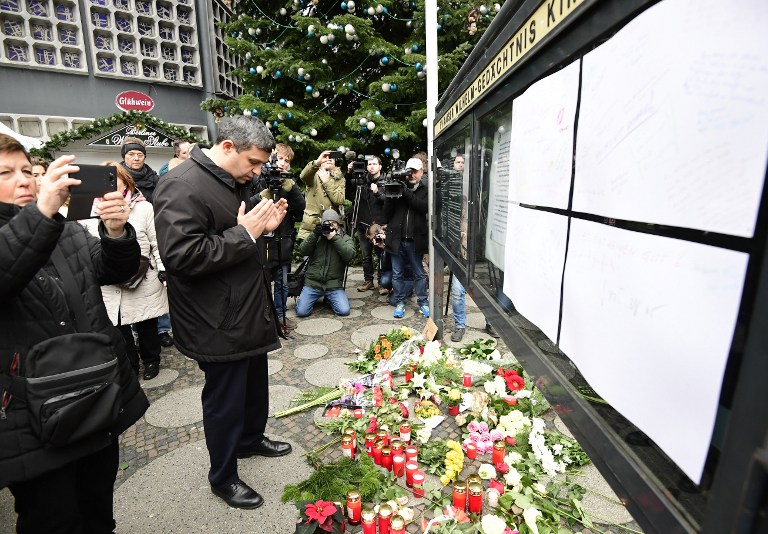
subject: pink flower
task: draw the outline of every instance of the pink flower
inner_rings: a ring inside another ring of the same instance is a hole
[[[490,434],[486,432],[480,435],[480,441],[482,441],[484,443],[492,443],[493,441]]]
[[[484,433],[488,432],[489,429],[487,423],[483,422],[480,422],[478,425],[478,431],[482,433]]]
[[[502,432],[497,429],[493,429],[490,433],[491,438],[493,442],[503,439],[503,435]]]
[[[474,432],[478,432],[479,428],[478,423],[474,420],[467,425],[467,428],[470,433]]]
[[[478,443],[480,440],[481,435],[477,432],[470,432],[469,437],[470,440],[475,443]]]

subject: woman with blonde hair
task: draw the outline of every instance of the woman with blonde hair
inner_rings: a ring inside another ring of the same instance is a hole
[[[161,347],[157,326],[157,318],[168,312],[168,301],[164,283],[165,275],[157,244],[154,222],[154,209],[137,188],[132,176],[116,162],[106,161],[101,164],[117,167],[117,189],[123,196],[128,204],[130,212],[128,220],[135,230],[142,256],[149,260],[149,266],[142,280],[133,288],[128,288],[125,284],[105,286],[101,287],[104,302],[110,319],[118,328],[125,339],[128,349],[128,356],[134,372],[138,375],[140,358],[144,365],[143,379],[148,380],[156,377],[159,372]],[[82,222],[90,231],[96,228],[93,218]],[[133,338],[132,325],[136,330],[138,337],[138,352]]]

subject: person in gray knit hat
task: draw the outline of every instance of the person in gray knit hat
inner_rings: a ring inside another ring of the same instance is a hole
[[[145,163],[146,153],[146,147],[141,139],[133,137],[125,137],[121,149],[121,156],[124,160],[119,164],[130,173],[138,189],[142,194],[145,200],[152,203],[154,191],[160,178],[155,171]]]
[[[296,305],[296,313],[298,317],[306,317],[312,314],[314,304],[323,296],[336,315],[343,316],[349,315],[350,311],[349,301],[343,287],[343,282],[345,269],[355,256],[354,240],[349,236],[344,234],[339,214],[335,210],[327,209],[322,214],[321,223],[316,226],[314,230],[299,246],[299,253],[303,256],[309,256],[310,260],[305,277],[305,283]]]

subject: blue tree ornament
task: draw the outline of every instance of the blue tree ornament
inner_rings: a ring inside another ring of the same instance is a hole
[[[395,83],[391,83],[390,86],[390,91],[392,92],[396,92],[398,88],[397,84]]]
[[[307,85],[305,89],[306,92],[308,93],[312,93],[313,91],[313,86],[311,85]]]
[[[256,74],[256,69],[253,67],[252,66],[249,70],[250,74],[252,75]]]
[[[421,72],[423,70],[423,66],[421,62],[417,62],[415,65],[415,69],[417,72]]]
[[[257,116],[259,114],[259,110],[257,109],[252,109],[251,111],[251,115],[253,116]]]
[[[412,52],[416,53],[419,52],[420,48],[418,44],[414,43],[411,47]]]
[[[287,104],[287,100],[285,98],[281,98],[279,101],[279,103],[280,105],[285,107]]]
[[[384,150],[385,155],[390,155],[391,151],[391,149],[390,147],[386,147]]]
[[[275,78],[279,78],[278,79],[282,77],[282,72],[280,70],[276,70],[278,71],[275,71]]]

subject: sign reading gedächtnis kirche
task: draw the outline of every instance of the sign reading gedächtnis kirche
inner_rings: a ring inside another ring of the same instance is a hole
[[[87,144],[90,146],[120,146],[126,137],[135,137],[141,139],[147,147],[171,147],[173,144],[173,140],[163,133],[148,126],[144,125],[139,127],[134,125],[127,125],[113,131]]]

